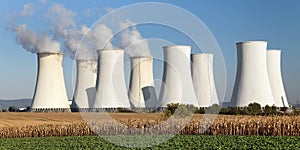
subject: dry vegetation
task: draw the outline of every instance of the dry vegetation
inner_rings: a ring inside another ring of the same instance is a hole
[[[148,113],[148,114],[129,113],[113,114],[107,115],[99,113],[94,114],[84,114],[84,121],[79,113],[0,113],[0,138],[19,137],[33,137],[56,136],[72,136],[95,135],[95,132],[104,135],[127,134],[168,134],[175,133],[172,131],[180,131],[180,134],[190,134],[221,135],[266,135],[289,136],[300,136],[300,116],[240,116],[218,115],[212,123],[212,120],[203,122],[203,115],[194,115],[191,121],[186,125],[184,124],[189,121],[182,119],[170,119],[167,121],[162,119],[161,114]],[[92,128],[88,128],[87,124],[93,126]],[[214,116],[205,116],[209,118]]]

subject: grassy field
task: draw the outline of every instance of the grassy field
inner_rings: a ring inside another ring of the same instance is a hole
[[[300,149],[300,137],[291,137],[259,136],[213,136],[191,135],[182,135],[180,136],[176,136],[168,141],[156,146],[143,148],[141,149]],[[0,149],[129,149],[129,148],[118,146],[106,141],[102,138],[97,136],[86,136],[82,137],[57,137],[35,138],[20,138],[0,139]],[[133,139],[142,138],[146,138],[141,136],[122,137],[125,138],[129,138]],[[135,146],[143,146],[143,143],[137,143]],[[135,145],[126,145],[129,146],[133,146]]]
[[[167,121],[162,118],[162,114],[152,113],[113,113],[109,114],[97,113],[91,113],[85,114],[84,120],[80,113],[0,113],[0,138],[40,137],[59,136],[87,136],[96,135],[95,132],[99,133],[102,135],[160,135],[171,134],[171,131],[179,131],[175,134],[188,135],[252,135],[275,136],[300,136],[300,116],[241,116],[219,115],[215,116],[211,115],[206,116],[198,114],[194,115],[191,120],[181,120]],[[208,121],[203,122],[204,117],[208,117]],[[215,120],[211,120],[209,117],[215,117]]]

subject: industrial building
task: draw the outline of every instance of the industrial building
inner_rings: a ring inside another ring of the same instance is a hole
[[[194,90],[191,71],[191,60],[190,62],[191,46],[164,46],[163,49],[164,60],[163,79],[164,87],[163,85],[159,97],[160,103],[159,107],[166,107],[166,105],[170,103],[191,104],[197,107],[199,106]]]
[[[130,108],[130,105],[129,100],[127,94],[125,79],[124,72],[124,50],[114,49],[106,49],[104,50],[98,50],[99,57],[98,58],[98,70],[96,88],[96,96],[95,101],[93,107],[93,109],[100,110],[105,110],[119,108]]]
[[[267,53],[267,62],[268,74],[271,87],[275,103],[275,106],[280,107],[289,107],[288,101],[286,95],[284,86],[281,73],[281,50],[268,50]]]
[[[59,53],[39,53],[37,54],[38,62],[38,70],[36,84],[35,91],[31,107],[31,111],[38,112],[43,112],[70,111],[70,108],[66,91],[64,79],[63,69],[62,65],[63,55]]]
[[[219,102],[215,85],[213,69],[213,54],[207,53],[200,53],[196,54],[192,54],[192,76],[194,87],[195,93],[198,101],[199,107],[208,107],[213,105],[214,104],[219,104]]]
[[[213,54],[207,53],[203,53],[191,54],[191,46],[163,46],[164,63],[162,83],[163,82],[158,99],[156,96],[154,84],[153,71],[153,58],[148,56],[139,56],[130,58],[131,70],[129,85],[129,89],[127,91],[124,72],[124,50],[116,49],[112,49],[98,50],[98,61],[94,60],[76,60],[77,70],[76,86],[71,107],[72,111],[116,110],[116,108],[136,109],[137,108],[153,108],[166,107],[169,103],[191,104],[197,107],[208,107],[219,103],[214,77],[213,64]],[[234,107],[245,107],[254,102],[258,103],[263,107],[267,105],[281,107],[289,107],[288,101],[285,91],[281,73],[281,50],[267,50],[267,42],[263,41],[246,41],[237,43],[237,66],[236,77],[230,105]],[[32,111],[70,111],[65,87],[63,69],[62,65],[63,55],[59,53],[38,53],[38,71],[35,91],[31,108]]]
[[[131,66],[131,71],[129,89],[129,98],[132,108],[151,108],[149,107],[155,108],[157,104],[157,100],[154,88],[153,71],[153,61],[152,57],[149,57],[144,56],[140,57],[132,57],[130,58]]]
[[[231,105],[238,107],[244,107],[251,103],[257,102],[263,107],[267,105],[271,106],[275,104],[275,103],[271,88],[269,78],[267,66],[267,42],[263,41],[249,41],[237,43],[237,65],[236,78],[234,87],[231,101]]]
[[[96,89],[97,69],[97,60],[76,60],[77,69],[76,72],[76,85],[72,103],[71,107],[72,111],[78,111],[82,112],[83,111],[89,111],[89,108],[92,108],[94,103],[96,93]]]

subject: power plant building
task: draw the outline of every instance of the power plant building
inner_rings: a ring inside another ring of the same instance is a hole
[[[191,72],[191,64],[190,60],[191,48],[190,46],[163,46],[164,62],[163,81],[164,85],[161,89],[159,100],[161,104],[159,107],[166,107],[167,104],[174,103],[187,104],[191,104],[197,107],[199,106],[194,90]]]
[[[129,90],[129,99],[132,107],[135,108],[156,107],[156,95],[154,90],[153,69],[153,61],[152,57],[148,57],[145,56],[141,57],[132,57],[130,58],[131,66],[131,72]]]
[[[208,107],[213,105],[214,104],[219,104],[219,102],[216,90],[214,78],[213,67],[213,54],[207,53],[200,53],[198,54],[192,54],[192,77],[194,85],[195,92],[199,105],[199,107]]]
[[[70,111],[70,108],[66,91],[64,79],[63,69],[62,65],[63,55],[59,53],[39,53],[37,54],[38,58],[38,71],[35,90],[34,96],[31,107],[31,110],[34,111],[40,112],[40,111],[44,112],[59,111]]]
[[[275,106],[280,107],[289,107],[289,106],[286,95],[282,78],[281,71],[281,50],[268,50],[267,53],[267,59],[268,73],[271,87],[275,103]]]
[[[77,70],[76,86],[71,107],[70,107],[65,86],[62,62],[64,56],[60,53],[38,53],[38,70],[35,91],[31,107],[31,111],[44,112],[58,111],[69,112],[70,108],[75,111],[87,111],[98,109],[133,108],[149,108],[166,107],[169,103],[191,104],[197,107],[208,107],[219,103],[214,77],[213,66],[213,54],[205,53],[191,54],[191,46],[163,46],[164,64],[162,84],[158,99],[155,92],[153,74],[153,58],[149,56],[139,56],[130,58],[131,66],[131,71],[129,85],[129,90],[127,91],[124,72],[124,50],[116,49],[112,49],[98,50],[98,61],[94,60],[76,60]],[[267,106],[289,107],[282,78],[281,69],[281,50],[267,50],[267,42],[263,41],[247,41],[237,43],[237,66],[236,77],[230,105],[234,107],[245,107],[254,102],[258,103],[263,107]]]
[[[76,60],[77,68],[76,85],[72,103],[71,107],[72,111],[89,111],[89,108],[92,108],[94,103],[96,93],[96,89],[97,69],[97,60]]]
[[[243,107],[247,106],[251,103],[257,102],[263,107],[267,105],[271,106],[275,104],[271,88],[268,74],[267,63],[267,42],[263,41],[249,41],[237,43],[237,58],[238,56],[237,67],[236,78],[234,87],[231,101],[231,105],[238,107]]]
[[[113,49],[111,50],[99,50],[98,53],[99,54],[98,61],[98,73],[96,85],[96,96],[95,101],[93,107],[94,109],[103,108],[130,108],[130,105],[127,93],[126,82],[125,84],[124,67],[124,50]]]

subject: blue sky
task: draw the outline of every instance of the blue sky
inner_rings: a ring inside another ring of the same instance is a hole
[[[298,92],[300,88],[300,70],[298,57],[300,56],[299,46],[300,40],[300,1],[296,0],[196,0],[190,1],[168,0],[163,1],[156,1],[175,5],[183,8],[195,15],[205,23],[212,33],[218,42],[224,57],[227,73],[227,88],[225,100],[230,99],[235,77],[236,61],[236,50],[235,43],[240,41],[253,40],[265,40],[269,42],[268,47],[282,49],[282,73],[288,98],[290,102],[295,103],[296,99],[300,99]],[[30,24],[33,29],[42,30],[46,22],[41,14],[45,12],[44,8],[50,7],[53,3],[61,3],[67,8],[73,10],[79,16],[83,16],[88,9],[95,10],[100,16],[106,14],[106,9],[111,8],[116,9],[123,6],[144,1],[136,1],[132,0],[124,1],[119,0],[103,1],[96,0],[84,1],[74,1],[70,0],[62,1],[49,1],[45,4],[41,6],[40,1],[30,1],[2,0],[0,3],[0,15],[1,21],[0,34],[1,47],[0,64],[0,99],[32,98],[35,85],[37,67],[36,56],[23,49],[21,46],[16,44],[14,37],[11,32],[6,31],[4,27],[5,19],[9,13],[16,13],[22,11],[24,4],[33,4],[35,8],[33,17],[25,17],[16,22]],[[190,42],[186,38],[173,36],[178,34],[171,31],[167,31],[161,27],[153,28],[145,26],[138,28],[144,38],[161,38],[169,40],[176,44],[189,44]],[[73,60],[67,57],[64,61],[64,71],[68,94],[70,99],[73,93],[72,84],[72,78]],[[80,17],[76,18],[77,23],[91,25],[100,17],[95,14],[89,17]]]

